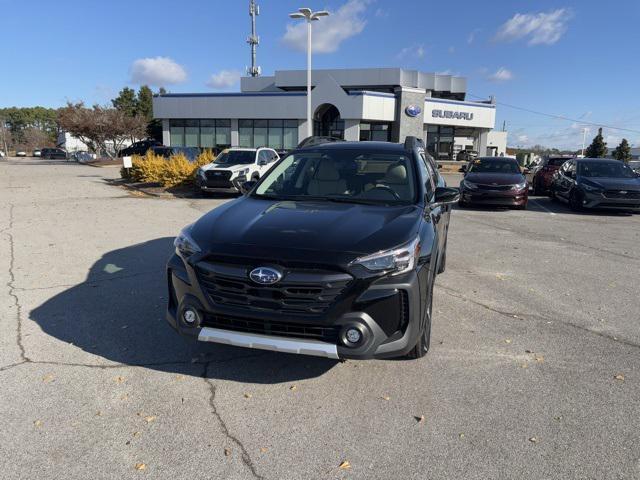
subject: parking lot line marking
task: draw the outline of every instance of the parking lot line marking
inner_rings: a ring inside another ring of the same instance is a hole
[[[537,199],[533,199],[532,201],[538,206],[548,213],[553,216],[556,216],[556,213],[550,210],[543,205],[539,203]]]

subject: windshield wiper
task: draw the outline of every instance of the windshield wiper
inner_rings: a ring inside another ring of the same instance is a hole
[[[340,203],[350,203],[368,205],[387,205],[391,203],[389,202],[370,200],[347,196],[329,196],[325,197],[322,197],[322,199],[333,202]]]

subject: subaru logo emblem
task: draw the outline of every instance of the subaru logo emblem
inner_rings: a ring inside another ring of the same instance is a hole
[[[278,282],[282,278],[282,274],[278,271],[272,268],[266,267],[258,267],[253,270],[249,273],[249,277],[253,282],[264,285],[270,285]]]
[[[409,105],[405,108],[405,112],[407,116],[412,117],[416,117],[422,113],[422,109],[419,106],[411,104],[413,105]]]
[[[619,192],[620,194],[625,195],[629,192],[623,190]]]

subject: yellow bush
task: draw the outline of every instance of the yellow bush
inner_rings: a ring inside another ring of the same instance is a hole
[[[165,187],[172,187],[189,184],[193,182],[195,173],[198,168],[212,162],[215,158],[211,150],[205,150],[197,157],[195,162],[189,162],[184,154],[173,155],[168,159],[155,154],[150,149],[145,156],[134,155],[132,159],[132,167],[128,172],[123,168],[121,171],[121,177],[137,182],[142,182],[159,183]]]

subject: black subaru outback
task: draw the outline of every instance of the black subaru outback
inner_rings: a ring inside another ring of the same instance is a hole
[[[176,249],[167,266],[169,297],[167,320],[177,331],[203,341],[284,352],[339,358],[423,357],[429,349],[432,314],[432,299],[435,276],[445,270],[447,237],[451,205],[458,200],[458,189],[447,187],[432,158],[424,150],[421,140],[409,136],[404,144],[377,142],[335,142],[299,148],[280,160],[258,181],[243,184],[244,195],[215,209],[182,230],[174,242]]]

